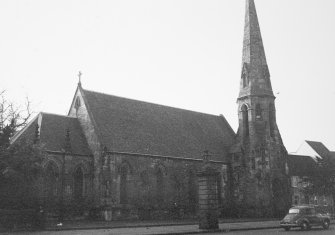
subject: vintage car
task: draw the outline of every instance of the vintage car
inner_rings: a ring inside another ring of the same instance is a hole
[[[280,226],[286,230],[287,231],[294,227],[299,227],[303,230],[308,230],[313,226],[321,226],[325,229],[328,229],[330,225],[330,217],[329,215],[317,213],[315,208],[316,207],[307,205],[305,206],[298,206],[292,207],[289,211],[289,213],[285,216],[283,220],[280,221]]]

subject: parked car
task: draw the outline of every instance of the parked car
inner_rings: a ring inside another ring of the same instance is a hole
[[[307,230],[311,229],[312,226],[321,226],[325,229],[328,229],[330,225],[330,216],[326,214],[321,214],[317,212],[314,206],[306,205],[303,206],[296,206],[291,208],[288,213],[284,218],[284,219],[280,221],[280,226],[286,230],[287,231],[294,227],[299,227],[303,230]]]

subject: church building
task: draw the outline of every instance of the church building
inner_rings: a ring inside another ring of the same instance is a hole
[[[217,196],[222,215],[255,217],[283,215],[290,205],[290,180],[287,170],[287,152],[283,144],[276,120],[275,97],[273,93],[258,20],[254,0],[246,0],[246,7],[241,76],[235,80],[241,84],[237,100],[239,126],[236,134],[223,115],[217,116],[130,99],[88,90],[79,82],[67,115],[60,115],[41,112],[23,129],[12,138],[12,145],[23,140],[41,144],[46,154],[43,164],[44,174],[40,181],[40,200],[51,210],[56,210],[60,202],[69,207],[76,205],[85,212],[95,208],[98,213],[104,212],[105,219],[132,218],[146,218],[191,217],[197,215],[198,205],[198,191],[197,174],[206,160],[219,174],[217,181]]]

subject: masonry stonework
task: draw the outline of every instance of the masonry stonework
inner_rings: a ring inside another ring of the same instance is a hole
[[[101,170],[101,163],[103,147],[101,145],[97,135],[97,130],[95,130],[94,124],[91,116],[90,116],[85,103],[85,98],[81,89],[81,85],[79,85],[76,92],[69,112],[69,116],[77,117],[85,135],[87,142],[91,151],[92,151],[94,162],[93,170],[94,169],[93,176],[94,174],[93,180],[93,184],[95,195],[94,199],[96,206],[100,205],[100,194],[101,184],[100,180]]]
[[[168,218],[195,217],[198,210],[198,187],[196,174],[202,168],[202,162],[182,159],[176,160],[162,159],[154,157],[144,157],[114,154],[107,154],[106,157],[108,159],[103,167],[104,171],[102,183],[103,187],[102,192],[104,203],[112,208],[113,218],[119,218],[130,217],[139,219],[156,218]],[[219,190],[217,196],[221,204],[227,203],[226,189],[227,179],[225,175],[227,174],[226,169],[222,163],[216,163],[215,168],[219,173],[217,181]],[[125,171],[125,177],[123,171]]]
[[[246,10],[242,64],[242,71],[239,96],[237,100],[238,106],[239,127],[237,135],[237,143],[232,151],[232,156],[234,181],[235,199],[237,204],[248,208],[251,214],[256,214],[259,216],[282,215],[290,204],[289,195],[289,178],[286,171],[287,153],[282,141],[276,121],[275,98],[272,89],[269,70],[267,64],[258,20],[254,2],[253,0],[246,0]]]

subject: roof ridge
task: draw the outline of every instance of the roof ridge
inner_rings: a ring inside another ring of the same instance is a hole
[[[304,140],[308,143],[319,143],[324,144],[320,141],[316,141],[308,140]]]
[[[61,117],[65,117],[70,118],[77,119],[77,117],[74,117],[66,115],[52,113],[44,112],[40,112],[40,114],[44,115],[42,114],[57,116]]]
[[[100,92],[84,89],[82,89],[86,92],[90,92],[99,94],[109,96],[115,97],[123,99],[127,99],[127,100],[139,102],[147,104],[155,105],[178,110],[190,112],[206,115],[208,115],[216,117],[221,117],[221,115],[224,117],[223,114],[216,115],[215,114],[211,114],[198,111],[191,110],[189,109],[185,109],[177,107],[175,107],[167,105],[160,104],[147,101],[137,100],[138,99],[129,98],[121,96],[108,94],[106,93]]]
[[[312,158],[313,160],[313,157],[307,155],[295,154],[289,153],[288,156],[290,156],[294,157],[292,156],[297,157],[303,157]]]
[[[326,148],[329,152],[330,150],[328,148],[323,142],[319,141],[313,141],[305,140],[307,144],[308,144],[314,149],[313,146],[310,145],[311,144],[319,144]]]

